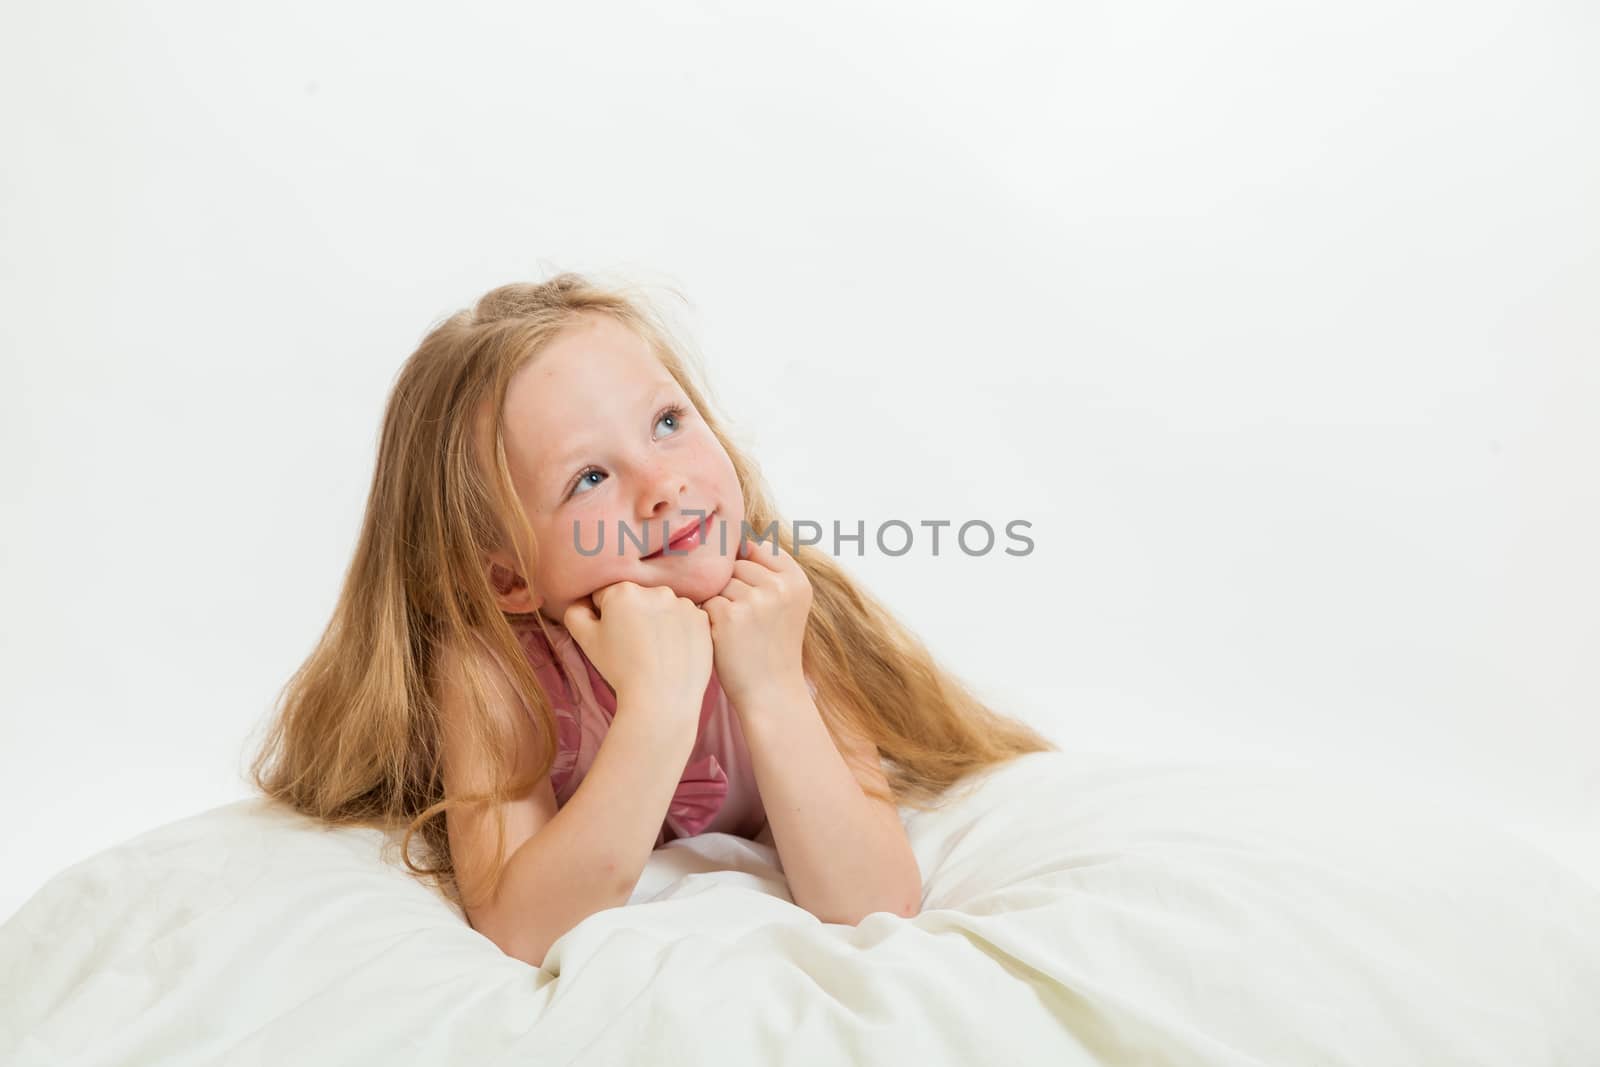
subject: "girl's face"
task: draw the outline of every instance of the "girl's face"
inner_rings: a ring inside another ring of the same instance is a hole
[[[732,575],[744,517],[742,496],[732,461],[679,386],[639,336],[608,315],[593,314],[565,332],[515,374],[509,383],[504,412],[504,434],[513,481],[540,550],[530,582],[517,575],[515,558],[503,552],[491,555],[491,584],[498,592],[503,610],[522,613],[537,608],[549,622],[560,623],[567,606],[607,585],[626,580],[645,586],[665,585],[698,604],[723,591]],[[664,540],[705,519],[705,538],[686,552],[678,545],[663,553]],[[632,538],[618,536],[624,526]]]

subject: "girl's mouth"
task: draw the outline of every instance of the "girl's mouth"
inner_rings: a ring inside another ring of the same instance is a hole
[[[680,555],[703,543],[707,535],[714,512],[707,515],[700,523],[675,538],[665,547],[671,549],[673,555]],[[663,549],[659,549],[641,558],[652,559],[661,557],[665,554]]]

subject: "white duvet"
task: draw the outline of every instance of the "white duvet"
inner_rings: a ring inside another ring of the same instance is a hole
[[[59,873],[0,929],[0,1063],[11,1065],[148,1064],[798,1064],[1461,1065],[1600,1066],[1600,890],[1510,834],[1410,794],[1370,792],[1327,777],[1235,763],[1156,763],[1117,756],[1045,753],[996,769],[939,812],[903,812],[926,883],[923,911],[911,920],[877,912],[855,927],[822,924],[789,902],[773,848],[718,833],[673,842],[653,855],[629,906],[593,914],[554,945],[542,971],[504,956],[447,902],[386,859],[376,830],[327,831],[254,800],[227,805],[144,834]]]

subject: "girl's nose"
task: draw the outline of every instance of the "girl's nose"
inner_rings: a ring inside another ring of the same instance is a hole
[[[644,486],[640,514],[650,519],[673,518],[687,489],[686,479],[674,468],[659,466],[648,471],[643,482]]]

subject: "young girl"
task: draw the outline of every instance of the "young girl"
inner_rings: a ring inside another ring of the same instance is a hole
[[[433,329],[401,369],[387,405],[365,519],[332,619],[310,657],[288,682],[251,775],[264,794],[332,824],[405,827],[401,848],[408,869],[435,881],[503,952],[539,966],[553,941],[592,912],[627,903],[653,848],[700,832],[728,832],[774,845],[794,901],[825,921],[853,924],[874,910],[916,915],[922,883],[897,807],[931,808],[965,774],[1054,745],[1024,724],[993,712],[933,660],[922,643],[824,553],[795,543],[750,458],[735,445],[664,323],[641,301],[568,272],[540,284],[502,285]],[[420,832],[432,866],[414,865],[408,844]]]

